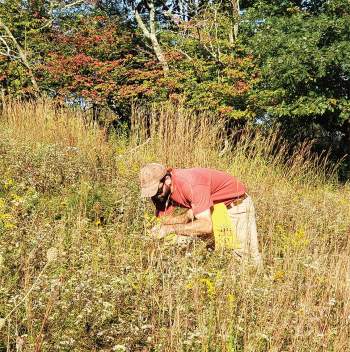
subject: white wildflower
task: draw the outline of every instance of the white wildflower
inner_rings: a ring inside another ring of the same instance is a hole
[[[335,298],[331,298],[329,301],[329,305],[332,306],[334,306],[336,303],[336,299]]]
[[[141,326],[141,329],[144,330],[152,329],[153,327],[153,325],[151,324],[145,324]]]
[[[264,340],[269,341],[270,339],[268,335],[264,333],[257,333],[257,336]]]
[[[5,325],[6,321],[4,318],[0,318],[0,332]]]
[[[47,262],[49,263],[57,260],[58,254],[58,252],[57,248],[53,247],[52,247],[47,250]]]

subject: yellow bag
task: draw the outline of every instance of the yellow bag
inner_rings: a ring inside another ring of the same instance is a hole
[[[226,205],[224,203],[214,204],[214,208],[212,214],[212,219],[213,231],[215,242],[215,250],[230,249],[237,249],[241,248],[240,242],[238,240],[235,231],[233,227],[232,221],[228,213]]]

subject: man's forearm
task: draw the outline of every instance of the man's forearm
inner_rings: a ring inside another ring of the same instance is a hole
[[[206,237],[212,233],[212,224],[207,221],[199,219],[188,223],[186,224],[176,224],[170,225],[170,229],[174,230],[169,232],[175,232],[177,235],[192,236]]]
[[[161,223],[165,225],[184,224],[188,223],[190,220],[188,213],[189,212],[185,212],[185,213],[178,215],[174,216],[170,215],[165,216],[161,219]]]

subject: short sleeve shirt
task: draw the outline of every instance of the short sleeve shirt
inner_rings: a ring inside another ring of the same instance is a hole
[[[245,186],[235,177],[225,172],[207,168],[193,168],[189,169],[171,169],[172,183],[172,193],[170,199],[176,205],[190,209],[192,209],[194,216],[210,208],[215,204],[220,203],[224,203],[228,205],[236,198],[242,196],[246,191]]]

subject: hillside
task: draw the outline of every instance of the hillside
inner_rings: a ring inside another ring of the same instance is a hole
[[[222,138],[222,121],[215,121],[209,115],[189,116],[186,110],[165,105],[162,110],[147,112],[135,108],[130,132],[125,128],[107,141],[105,130],[83,124],[82,112],[55,107],[49,100],[35,103],[9,103],[0,116],[0,351],[80,351],[348,351],[350,331],[350,275],[349,238],[350,218],[350,185],[339,185],[326,160],[312,156],[307,145],[302,145],[286,160],[286,148],[275,133],[265,136],[247,133],[234,148]],[[221,253],[207,251],[204,243],[196,243],[193,248],[180,248],[150,240],[146,235],[154,220],[151,204],[139,198],[138,173],[141,164],[157,160],[175,167],[208,166],[228,171],[237,176],[247,185],[256,207],[260,244],[264,260],[264,269],[259,273],[248,265],[240,266],[229,252]],[[147,129],[143,121],[146,112],[150,118]]]

